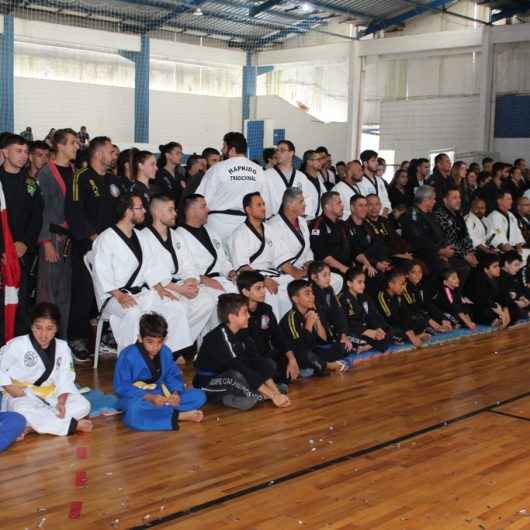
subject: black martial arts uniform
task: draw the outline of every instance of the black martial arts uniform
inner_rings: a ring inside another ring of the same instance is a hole
[[[316,260],[323,261],[330,256],[347,267],[350,267],[352,263],[352,251],[347,228],[345,223],[340,219],[335,222],[323,215],[314,220],[311,230],[310,243],[312,249]],[[342,272],[330,266],[332,271],[340,274]]]
[[[420,286],[417,286],[408,281],[402,295],[404,301],[408,307],[409,316],[413,319],[417,319],[419,324],[425,328],[429,327],[429,320],[432,320],[439,324],[445,319],[441,310],[433,303],[431,298],[427,298],[424,293],[424,289]]]
[[[468,315],[472,320],[473,310],[473,305],[463,299],[461,289],[452,289],[442,284],[434,296],[433,301],[437,308],[454,324],[466,325],[465,324],[459,315],[462,314]]]
[[[378,293],[377,301],[379,310],[386,320],[387,324],[392,328],[395,334],[401,337],[405,340],[409,340],[405,333],[408,331],[412,331],[417,334],[425,332],[427,326],[425,320],[421,318],[416,318],[411,314],[403,296],[389,294],[385,289]]]

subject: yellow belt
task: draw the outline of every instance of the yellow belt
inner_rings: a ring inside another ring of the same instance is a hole
[[[137,381],[132,384],[136,387],[143,390],[154,390],[157,388],[157,384],[153,383],[149,384],[144,382],[145,381]],[[165,384],[161,384],[161,387],[164,397],[169,397],[173,394],[169,391]]]
[[[53,384],[44,385],[40,386],[36,386],[30,383],[20,381],[13,379],[11,384],[21,387],[26,388],[30,388],[34,394],[44,399],[46,399],[55,392],[56,386]]]

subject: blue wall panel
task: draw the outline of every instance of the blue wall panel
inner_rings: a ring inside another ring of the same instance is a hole
[[[495,125],[494,137],[498,138],[530,138],[530,96],[506,95],[508,96],[501,96],[496,98]]]
[[[248,157],[253,160],[262,161],[264,134],[264,120],[256,120],[254,121],[247,121],[247,133],[248,153]]]

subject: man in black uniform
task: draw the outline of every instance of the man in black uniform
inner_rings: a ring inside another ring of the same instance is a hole
[[[8,220],[16,251],[21,266],[21,281],[18,295],[19,299],[17,311],[15,331],[17,335],[27,333],[29,326],[28,318],[30,293],[30,274],[36,250],[36,246],[42,223],[42,199],[38,186],[34,182],[28,183],[27,178],[26,166],[29,154],[28,143],[21,136],[11,135],[5,138],[2,151],[5,159],[0,171],[0,179],[5,195]],[[2,301],[1,308],[2,317],[4,305]]]
[[[84,255],[91,249],[92,243],[97,236],[116,221],[116,202],[120,194],[119,181],[109,173],[113,158],[113,145],[109,137],[96,137],[90,141],[88,150],[89,166],[74,173],[72,186],[67,196],[65,207],[66,217],[72,237],[72,289],[71,308],[68,334],[74,354],[79,360],[85,360],[88,356],[89,322],[92,310],[95,305],[91,279],[83,261]]]
[[[325,262],[333,272],[340,274],[345,274],[351,265],[352,259],[351,247],[347,229],[342,219],[343,211],[343,205],[341,197],[339,193],[334,191],[328,191],[323,194],[321,200],[323,214],[314,221],[311,232],[310,243],[314,254],[315,260]]]
[[[440,153],[435,158],[435,168],[432,174],[429,178],[426,184],[431,186],[434,188],[436,195],[436,203],[441,204],[444,196],[447,189],[455,187],[454,181],[451,175],[451,170],[452,166],[451,161],[448,155],[444,153]]]

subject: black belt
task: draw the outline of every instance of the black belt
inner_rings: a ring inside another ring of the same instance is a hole
[[[205,276],[209,278],[214,278],[222,276],[218,273],[209,273],[205,275]]]
[[[243,212],[238,210],[228,209],[226,210],[212,210],[208,212],[210,216],[210,214],[224,214],[236,216],[241,216],[245,217],[247,215]]]

